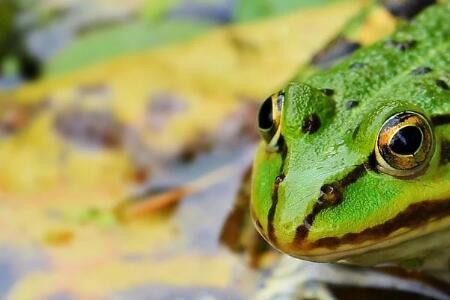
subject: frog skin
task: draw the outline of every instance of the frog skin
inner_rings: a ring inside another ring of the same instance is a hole
[[[253,167],[250,211],[255,227],[270,244],[281,251],[297,258],[320,262],[343,262],[371,266],[386,263],[404,264],[413,261],[417,269],[431,271],[449,282],[450,232],[450,23],[450,2],[446,2],[430,7],[389,37],[369,47],[357,51],[347,59],[330,69],[314,75],[302,82],[294,80],[285,88],[265,101],[261,106],[258,118],[260,132],[263,139],[258,148]]]

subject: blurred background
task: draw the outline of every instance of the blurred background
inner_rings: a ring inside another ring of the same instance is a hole
[[[272,252],[260,255],[253,233],[236,233],[247,224],[238,217],[235,230],[221,231],[249,167],[258,137],[254,122],[259,103],[278,89],[328,41],[333,37],[346,21],[368,2],[359,0],[111,0],[0,0],[0,299],[203,299],[256,299],[278,255]],[[250,244],[254,248],[243,255],[232,254],[220,241],[221,233],[230,248],[241,250]]]

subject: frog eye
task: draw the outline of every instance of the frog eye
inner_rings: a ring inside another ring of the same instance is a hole
[[[431,158],[434,147],[434,138],[432,129],[427,119],[420,114],[413,112],[403,112],[392,116],[384,123],[379,133],[375,151],[375,154],[378,165],[377,167],[379,171],[397,177],[413,177],[419,175],[427,166]]]
[[[284,94],[282,91],[271,96],[264,101],[260,108],[258,115],[258,123],[259,131],[263,139],[269,144],[274,143],[274,138],[279,135],[279,131],[281,115],[282,104],[284,100]]]

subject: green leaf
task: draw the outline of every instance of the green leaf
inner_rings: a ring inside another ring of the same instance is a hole
[[[250,21],[265,17],[287,13],[297,9],[318,6],[328,4],[340,0],[239,0],[237,4],[235,13],[235,17],[237,21]]]
[[[122,55],[150,49],[154,47],[159,46],[178,41],[188,40],[208,30],[212,27],[207,24],[199,22],[181,22],[173,21],[155,24],[151,24],[143,21],[135,21],[131,23],[122,24],[107,28],[99,29],[78,38],[47,63],[45,70],[45,75],[60,75],[89,65],[107,61],[112,58]]]
[[[179,4],[180,0],[147,0],[144,5],[142,13],[142,15],[146,21],[147,20],[153,22],[161,21],[165,16],[169,10],[178,4]]]

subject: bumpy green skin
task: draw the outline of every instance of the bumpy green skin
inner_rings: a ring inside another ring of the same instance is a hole
[[[314,245],[306,249],[301,246],[323,238],[341,237],[349,233],[360,233],[367,229],[390,221],[412,204],[424,201],[450,201],[450,166],[444,158],[449,150],[441,145],[450,141],[450,123],[433,127],[435,138],[434,153],[429,166],[423,175],[413,179],[401,179],[369,169],[343,191],[343,199],[339,204],[322,210],[317,214],[305,240],[300,242],[295,240],[298,228],[312,211],[320,196],[321,186],[341,181],[358,166],[370,164],[369,159],[373,154],[378,133],[383,124],[390,116],[403,111],[414,111],[422,114],[431,120],[439,116],[450,115],[450,91],[436,84],[436,80],[441,80],[450,84],[450,6],[448,2],[428,8],[410,24],[404,27],[387,39],[369,48],[359,50],[347,60],[330,70],[313,76],[304,83],[293,81],[284,90],[285,96],[282,114],[281,131],[286,147],[286,153],[267,151],[266,143],[261,143],[254,163],[251,207],[254,220],[263,236],[278,249],[294,256],[308,258]],[[320,118],[321,127],[315,133],[305,133],[301,130],[303,122],[314,113]],[[412,75],[411,70],[426,66],[432,69],[428,74]],[[357,107],[348,110],[346,103],[351,100],[360,102]],[[392,45],[389,41],[406,42],[406,49]],[[320,89],[333,89],[334,95],[326,96]],[[279,186],[274,182],[281,173],[285,176]],[[324,254],[332,253],[335,249],[322,249]],[[363,63],[364,67],[350,67],[355,63]],[[359,248],[358,243],[346,247]],[[311,259],[321,261],[320,255]],[[343,255],[332,259],[347,258]],[[445,219],[450,227],[448,215]],[[372,244],[378,241],[372,239]]]

